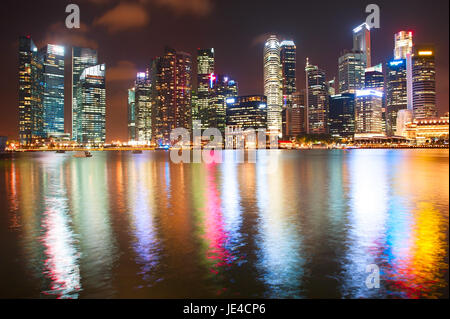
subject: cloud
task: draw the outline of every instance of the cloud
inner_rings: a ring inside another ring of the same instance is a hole
[[[265,34],[261,34],[253,38],[251,44],[252,47],[257,46],[261,44],[264,44],[266,41],[273,33],[263,33]]]
[[[211,12],[213,7],[212,0],[153,0],[154,3],[160,6],[164,6],[169,8],[173,10],[178,14],[191,14],[201,16],[206,16]]]
[[[127,81],[134,80],[136,77],[137,71],[138,71],[135,64],[129,61],[123,60],[118,62],[118,64],[112,67],[108,68],[109,67],[106,68],[107,72],[106,77],[107,81],[113,82],[114,81]]]
[[[149,15],[146,9],[143,5],[136,3],[120,3],[115,7],[108,11],[102,16],[94,20],[94,25],[99,25],[107,28],[109,32],[114,33],[120,31],[136,28],[142,27],[147,25],[149,21]]]
[[[47,44],[56,44],[70,46],[89,47],[87,48],[98,49],[98,43],[87,35],[89,28],[86,24],[81,24],[79,29],[67,29],[63,22],[58,22],[49,26],[43,40],[37,43],[38,47],[41,47]]]

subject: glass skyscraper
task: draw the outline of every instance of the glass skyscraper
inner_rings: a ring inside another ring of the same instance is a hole
[[[272,131],[278,132],[278,134],[282,134],[282,113],[281,115],[282,107],[282,69],[281,60],[280,43],[275,35],[271,35],[264,45],[264,94],[267,98],[267,115],[268,129]]]
[[[149,71],[137,73],[134,90],[132,95],[134,96],[134,106],[135,140],[143,144],[150,144],[152,137],[152,98],[151,94],[152,84],[149,75]]]
[[[267,100],[266,96],[256,95],[251,96],[242,96],[235,98],[229,98],[227,106],[227,126],[232,126],[239,127],[243,130],[250,129],[267,129]]]
[[[293,94],[297,91],[296,84],[296,46],[294,42],[290,40],[286,40],[281,42],[280,46],[281,50],[280,52],[281,56],[282,74],[282,91],[283,97],[282,120],[282,131],[284,136],[288,136],[288,126],[287,119],[289,111],[292,107],[293,103]]]
[[[343,55],[338,59],[339,71],[339,93],[355,93],[355,91],[363,88],[364,86],[365,78],[364,80],[366,66],[367,64],[366,59],[366,55],[361,51],[344,51]]]
[[[305,70],[306,74],[306,87],[307,109],[307,132],[310,134],[327,134],[328,130],[327,125],[328,103],[328,87],[327,87],[325,71],[320,69],[316,66],[309,64],[309,60],[307,59]]]
[[[208,115],[209,120],[208,121],[210,127],[217,128],[224,134],[226,125],[226,115],[227,101],[234,100],[238,97],[238,86],[236,81],[231,79],[227,76],[221,75],[216,75],[213,84],[213,91],[211,99],[210,104]]]
[[[23,36],[19,38],[19,140],[21,145],[30,145],[39,139],[46,137],[44,130],[44,112],[42,102],[42,96],[44,87],[43,70],[43,62],[41,57],[38,53],[37,47],[35,45],[30,36]]]
[[[356,133],[359,137],[365,137],[380,136],[384,135],[382,124],[382,110],[383,92],[371,89],[367,89],[365,90],[360,90],[356,91],[355,104]]]
[[[129,88],[128,93],[127,115],[128,123],[128,141],[136,141],[136,130],[135,109],[135,89],[134,87],[130,89]]]
[[[362,52],[365,56],[366,66],[371,68],[371,46],[370,27],[366,24],[368,23],[364,23],[357,27],[353,31],[353,51],[358,52]]]
[[[73,138],[79,143],[104,144],[106,139],[106,100],[105,77],[106,69],[105,64],[101,64],[84,69],[80,76],[76,89],[76,95],[77,109],[75,116],[76,136]]]
[[[342,94],[334,95],[330,97],[329,115],[329,133],[334,137],[352,139],[355,133],[355,94],[347,93]]]
[[[64,52],[65,50],[63,46],[49,44],[38,51],[43,63],[43,80],[45,84],[43,90],[43,104],[44,132],[49,136],[63,134],[64,132]]]
[[[72,139],[76,141],[76,136],[78,135],[76,131],[77,127],[74,121],[77,112],[76,89],[81,75],[84,70],[89,67],[94,66],[98,64],[97,59],[97,53],[95,50],[88,48],[72,47],[72,85],[71,89],[72,107]]]
[[[214,48],[208,48],[206,49],[198,49],[197,54],[197,108],[198,118],[196,118],[202,122],[202,127],[205,128],[209,127],[209,109],[211,105],[211,101],[214,77],[215,77],[214,72],[215,61],[214,56]]]
[[[400,110],[407,109],[408,98],[407,81],[407,59],[391,60],[386,65],[386,94],[385,98],[386,110],[386,132],[388,136],[395,135],[397,122],[397,114]]]
[[[434,46],[428,45],[415,45],[414,52],[412,59],[412,75],[413,97],[413,108],[414,118],[421,119],[433,118],[437,116],[436,105],[436,87],[435,54]]]

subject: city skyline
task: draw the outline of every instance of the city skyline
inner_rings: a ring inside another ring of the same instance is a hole
[[[316,34],[320,34],[320,29],[304,30],[300,33],[294,32],[298,28],[294,27],[290,33],[274,30],[256,39],[247,39],[251,52],[255,52],[253,60],[248,67],[236,69],[243,61],[237,58],[240,52],[235,50],[234,54],[235,58],[230,63],[228,50],[221,49],[226,40],[212,40],[208,41],[191,39],[192,45],[199,47],[214,47],[216,52],[215,61],[217,73],[231,75],[239,84],[239,95],[243,96],[263,93],[262,83],[263,79],[262,72],[262,47],[269,34],[273,33],[279,35],[279,40],[292,39],[297,46],[297,87],[299,91],[304,85],[304,58],[308,55],[313,64],[317,65],[326,72],[328,81],[337,75],[337,59],[341,51],[352,46],[352,31],[355,26],[360,24],[365,17],[364,10],[360,4],[355,4],[359,9],[356,16],[345,19],[350,28],[344,28],[344,23],[335,30],[343,40],[332,41],[338,52],[329,58],[324,58],[323,54],[313,54],[316,49],[321,47],[320,38],[314,46],[305,47],[305,41],[299,38],[301,33],[306,39]],[[143,64],[137,62],[125,63],[126,59],[118,62],[109,62],[114,52],[105,50],[108,45],[93,45],[92,48],[98,50],[108,66],[107,71],[107,141],[116,140],[127,140],[127,91],[131,86],[134,80],[127,78],[131,72],[129,67],[133,64],[132,71],[136,77],[135,71],[143,71],[152,57],[150,51],[157,51],[159,56],[165,44],[161,43],[156,45],[147,53],[141,50],[136,50],[132,47],[125,48],[131,54],[137,51],[147,56],[147,62]],[[414,31],[414,39],[416,43],[435,43],[437,50],[436,58],[437,70],[437,107],[440,115],[448,111],[448,99],[442,98],[449,92],[441,88],[448,84],[448,77],[442,77],[449,69],[440,67],[443,59],[445,64],[446,57],[442,51],[448,50],[448,40],[441,36],[441,42],[432,41],[436,33],[426,34],[418,28],[409,28],[403,24],[399,23],[393,32],[388,32],[386,19],[382,19],[381,29],[372,31],[372,64],[385,63],[387,59],[392,59],[392,53],[394,49],[394,34],[404,29]],[[16,138],[18,126],[14,127],[17,110],[17,95],[12,92],[5,93],[3,87],[1,93],[5,98],[9,110],[12,102],[15,108],[10,110],[14,114],[7,114],[7,118],[12,118],[0,127],[2,127],[1,134]],[[71,104],[68,95],[70,88],[66,81],[66,88],[65,107],[66,119],[65,132],[71,132],[70,126],[71,120],[68,115],[67,104]],[[32,37],[41,47],[45,45],[39,36],[39,31],[31,33]],[[133,34],[137,30],[117,31],[110,37],[119,37],[124,34]],[[185,49],[185,45],[173,45],[178,51],[186,51],[192,54],[195,61],[195,51]],[[82,29],[72,32],[93,38],[90,33],[82,32],[84,19],[82,14]],[[220,4],[216,4],[210,14],[217,15],[220,8]],[[181,17],[178,19],[209,19],[209,17]],[[70,34],[71,30],[65,30],[62,24],[57,30]],[[71,69],[67,62],[67,53],[70,47],[66,46],[66,69]],[[380,38],[384,39],[388,37],[388,41],[380,45]],[[195,72],[191,78],[196,87]],[[422,21],[429,19],[429,15],[424,14]],[[413,21],[409,25],[420,25],[420,22]],[[253,80],[244,80],[250,76],[242,73],[249,73]],[[212,45],[200,46],[200,42],[211,44]],[[80,5],[83,14],[83,7],[88,5],[84,3]],[[17,68],[15,68],[15,77],[17,77]],[[383,5],[379,4],[383,13]],[[406,15],[402,15],[402,19],[406,19]],[[328,33],[333,34],[331,28]],[[66,70],[66,78],[69,77]],[[445,33],[444,28],[440,31]],[[248,53],[243,50],[242,54]],[[276,29],[276,26],[270,28]]]

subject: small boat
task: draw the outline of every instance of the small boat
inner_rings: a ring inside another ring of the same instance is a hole
[[[87,151],[79,151],[74,155],[73,155],[74,157],[79,158],[85,158],[92,157],[92,156],[91,152]]]
[[[133,149],[132,154],[142,154],[143,153],[142,150],[134,150]]]
[[[67,151],[63,150],[57,150],[56,153],[61,154],[63,154]]]

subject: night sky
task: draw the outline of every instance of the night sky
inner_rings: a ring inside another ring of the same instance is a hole
[[[216,73],[228,75],[238,81],[240,95],[263,94],[263,44],[267,34],[274,33],[281,39],[293,39],[297,46],[297,66],[298,88],[304,88],[304,68],[306,56],[310,58],[310,62],[326,70],[328,79],[337,76],[337,60],[342,50],[352,48],[352,29],[366,20],[365,6],[370,3],[379,4],[381,11],[381,29],[372,30],[372,65],[392,59],[395,33],[401,30],[414,31],[414,43],[432,43],[436,45],[437,55],[437,103],[440,116],[449,110],[449,0],[416,1],[412,0],[362,1],[238,0],[74,0],[69,1],[57,0],[27,1],[18,0],[3,2],[0,14],[2,49],[0,53],[1,68],[0,91],[2,113],[0,119],[0,134],[14,138],[18,137],[18,39],[20,35],[30,35],[39,48],[48,43],[66,45],[66,101],[65,106],[66,132],[71,132],[70,103],[70,45],[91,47],[98,50],[99,63],[107,63],[107,141],[127,138],[127,89],[131,87],[137,71],[148,67],[151,58],[162,54],[165,44],[192,54],[195,61],[197,48],[214,47],[216,56]],[[65,7],[72,2],[80,6],[82,28],[66,30],[64,23],[66,18]]]

